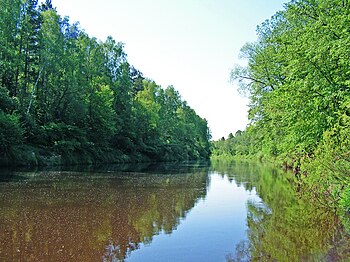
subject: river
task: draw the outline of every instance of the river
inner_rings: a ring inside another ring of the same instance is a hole
[[[0,261],[252,261],[343,261],[350,258],[350,243],[349,236],[342,228],[338,218],[331,212],[313,205],[301,199],[296,192],[292,174],[264,165],[249,163],[225,162],[194,164],[153,164],[122,166],[109,166],[55,170],[17,171],[1,170],[0,178]]]

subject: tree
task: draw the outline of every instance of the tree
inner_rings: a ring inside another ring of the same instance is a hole
[[[41,20],[40,14],[37,8],[37,0],[27,0],[22,7],[21,18],[19,25],[19,34],[20,38],[19,43],[19,51],[20,63],[17,69],[16,82],[19,88],[19,97],[21,109],[25,112],[36,87],[35,85],[40,76],[39,59],[40,36]]]
[[[21,8],[22,4],[20,0],[0,0],[0,22],[1,26],[0,35],[0,59],[1,63],[0,70],[0,77],[1,85],[9,90],[9,96],[17,96],[18,92],[18,86],[16,76],[18,70],[19,62],[19,31],[20,27],[19,20],[22,13]]]
[[[276,158],[299,173],[300,167],[303,173],[308,174],[307,183],[320,199],[332,206],[339,204],[340,195],[345,195],[344,189],[349,183],[344,167],[348,165],[344,157],[347,153],[348,137],[343,119],[348,115],[348,106],[350,94],[350,76],[348,56],[350,33],[346,28],[349,23],[350,6],[348,2],[339,0],[334,1],[326,0],[301,0],[288,3],[284,11],[278,13],[258,27],[258,40],[254,43],[247,44],[242,49],[242,56],[248,60],[248,66],[244,68],[238,66],[232,73],[232,79],[240,82],[241,89],[249,94],[251,100],[249,115],[251,122],[245,134],[249,137],[249,154],[259,155],[263,158]],[[332,171],[326,168],[319,169],[320,166],[332,167]],[[338,161],[339,156],[342,160]]]
[[[0,0],[0,124],[3,128],[0,132],[0,142],[3,148],[2,157],[25,163],[30,159],[33,164],[46,163],[47,159],[60,157],[63,163],[110,161],[181,160],[190,158],[207,157],[207,141],[202,141],[204,130],[208,131],[206,122],[197,116],[194,111],[185,105],[177,91],[173,87],[164,90],[153,81],[145,80],[142,73],[128,63],[123,43],[115,41],[112,37],[108,37],[104,42],[89,36],[80,28],[78,23],[70,24],[68,17],[62,18],[52,4],[51,0],[47,0],[38,6],[38,0]],[[19,154],[10,154],[16,146]],[[51,157],[41,157],[41,153]],[[23,142],[23,148],[17,147]]]

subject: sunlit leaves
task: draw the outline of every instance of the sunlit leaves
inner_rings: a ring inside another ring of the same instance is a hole
[[[102,41],[88,35],[79,27],[79,23],[70,24],[68,17],[62,18],[49,0],[38,6],[37,0],[14,1],[0,0],[0,86],[5,87],[0,90],[0,110],[5,111],[2,118],[4,126],[13,126],[15,137],[22,141],[21,133],[17,137],[15,129],[21,129],[19,119],[25,131],[24,142],[35,147],[44,148],[45,154],[58,153],[70,163],[80,161],[73,161],[74,156],[88,162],[104,160],[109,161],[180,160],[195,159],[209,156],[209,134],[207,123],[188,108],[174,88],[164,90],[153,82],[144,80],[143,74],[128,63],[123,43],[115,41],[111,36]],[[59,136],[56,140],[51,137],[56,130]],[[11,148],[11,142],[6,144],[6,148]]]
[[[349,57],[348,46],[349,33],[343,26],[349,22],[348,7],[341,9],[342,2],[325,1],[303,1],[294,1],[288,4],[285,11],[278,13],[258,27],[259,40],[255,43],[247,44],[242,48],[242,57],[248,60],[248,65],[245,69],[237,67],[232,73],[232,78],[243,83],[242,88],[248,92],[251,98],[250,111],[250,118],[253,125],[257,125],[273,134],[274,139],[279,140],[277,144],[280,152],[284,152],[300,150],[305,151],[314,150],[323,136],[323,132],[328,129],[335,123],[337,118],[336,114],[343,98],[350,95],[347,86],[349,66],[343,57]]]
[[[348,1],[312,0],[300,0],[287,3],[284,11],[278,13],[258,27],[258,40],[254,43],[248,43],[241,49],[241,57],[248,61],[247,67],[236,67],[232,72],[232,80],[239,81],[241,89],[251,98],[249,113],[250,124],[243,134],[244,140],[240,137],[233,137],[225,141],[219,141],[214,144],[214,153],[235,155],[254,156],[260,159],[273,158],[298,171],[301,165],[306,178],[307,192],[311,192],[319,202],[335,208],[340,203],[347,203],[345,188],[349,186],[349,160],[348,156],[349,146],[349,114],[350,40],[350,7]]]

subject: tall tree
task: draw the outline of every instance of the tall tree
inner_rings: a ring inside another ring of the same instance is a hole
[[[11,96],[17,96],[17,88],[15,76],[16,74],[16,68],[18,64],[18,47],[19,43],[18,39],[19,29],[19,19],[21,12],[21,1],[1,0],[0,3],[0,22],[1,26],[0,35],[0,59],[1,63],[0,68],[0,79],[2,86],[6,87],[9,91]]]
[[[26,111],[29,101],[29,96],[33,93],[40,75],[39,56],[40,39],[41,17],[37,5],[37,0],[27,0],[22,7],[19,26],[19,53],[20,63],[17,69],[16,82],[19,88],[19,94],[20,104],[23,111]]]

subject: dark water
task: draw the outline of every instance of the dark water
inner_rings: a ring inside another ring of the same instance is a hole
[[[333,213],[312,205],[298,197],[292,184],[293,176],[266,166],[242,163],[226,163],[214,162],[210,166],[206,164],[186,165],[175,164],[171,165],[131,166],[127,167],[115,166],[104,166],[93,170],[57,171],[2,171],[0,178],[0,261],[252,261],[347,261],[350,257],[350,241],[348,236],[343,230],[338,219]]]

